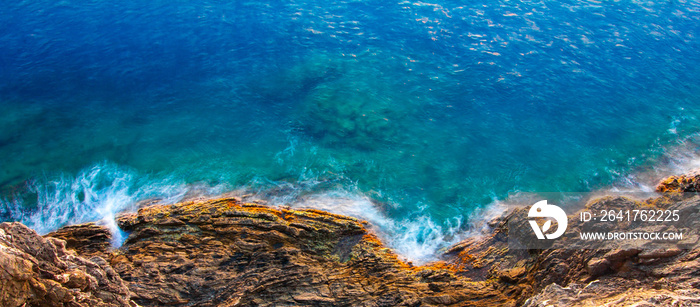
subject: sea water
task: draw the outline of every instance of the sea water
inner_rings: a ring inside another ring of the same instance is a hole
[[[0,221],[21,221],[43,233],[68,224],[99,220],[120,234],[112,217],[146,200],[170,203],[194,196],[213,196],[234,191],[251,194],[277,205],[318,208],[368,219],[391,247],[410,260],[433,260],[440,250],[471,232],[475,221],[497,214],[512,194],[546,192],[585,192],[606,188],[649,191],[661,176],[698,166],[700,96],[700,1],[437,1],[429,2],[323,1],[309,0],[278,2],[234,1],[68,1],[5,1],[0,8]]]

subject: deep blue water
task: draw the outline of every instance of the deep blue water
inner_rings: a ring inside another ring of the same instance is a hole
[[[261,2],[157,1],[13,1],[0,4],[0,199],[0,220],[21,220],[45,233],[61,225],[109,217],[143,199],[158,198],[173,202],[188,196],[245,190],[281,203],[316,207],[359,216],[376,223],[395,249],[414,258],[428,257],[492,204],[516,192],[585,192],[612,186],[646,190],[653,175],[697,164],[700,105],[700,1],[461,1],[419,2],[319,1]]]

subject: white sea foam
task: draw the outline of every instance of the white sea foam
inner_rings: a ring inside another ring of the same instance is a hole
[[[640,169],[620,177],[610,188],[604,190],[612,192],[654,192],[656,186],[661,179],[673,175],[685,174],[700,169],[700,133],[696,133],[684,138],[679,139],[676,143],[663,148],[664,152],[657,160],[655,164],[651,167]]]
[[[444,249],[468,237],[491,233],[488,222],[515,207],[530,204],[538,195],[530,193],[514,193],[503,199],[494,199],[492,203],[482,208],[477,208],[465,219],[460,216],[441,223],[435,221],[426,210],[412,214],[408,218],[396,219],[390,216],[381,208],[388,207],[396,208],[397,204],[377,202],[347,182],[330,182],[301,176],[298,183],[275,182],[259,179],[250,184],[261,188],[249,188],[237,191],[243,195],[253,190],[257,191],[257,197],[266,200],[273,205],[287,205],[297,208],[312,208],[355,217],[369,222],[373,230],[404,259],[420,264],[438,259]],[[134,209],[139,201],[157,198],[163,203],[172,203],[190,197],[218,195],[231,190],[228,186],[187,185],[176,180],[150,178],[127,168],[108,163],[101,163],[72,176],[65,175],[53,180],[36,180],[28,185],[30,192],[36,195],[36,205],[29,206],[21,202],[21,198],[0,201],[0,212],[14,220],[20,221],[43,234],[57,229],[65,225],[96,221],[108,227],[112,231],[115,245],[120,245],[124,238],[124,233],[116,226],[115,217],[117,213]],[[623,176],[610,187],[598,192],[651,192],[657,181],[665,176],[684,173],[700,168],[700,135],[693,135],[668,148],[653,168],[646,169]]]
[[[459,231],[462,224],[462,218],[455,218],[442,225],[436,223],[426,212],[418,213],[411,217],[398,220],[392,219],[381,209],[383,205],[353,189],[336,188],[332,190],[299,196],[293,199],[285,198],[283,202],[273,202],[273,204],[290,206],[294,208],[311,208],[354,217],[368,221],[372,230],[381,237],[387,246],[395,250],[398,255],[409,261],[419,264],[439,259],[442,249],[460,241],[463,237]],[[389,206],[392,204],[383,204]]]
[[[165,203],[171,203],[182,199],[188,189],[184,184],[175,182],[151,180],[144,176],[140,176],[132,170],[109,163],[101,163],[80,172],[75,176],[62,175],[58,178],[49,180],[35,180],[29,184],[27,193],[31,196],[36,196],[36,204],[25,204],[21,198],[1,201],[0,209],[6,210],[5,215],[9,215],[12,220],[19,221],[32,228],[42,235],[66,225],[96,221],[100,224],[107,226],[113,234],[113,244],[119,246],[123,242],[124,234],[118,227],[115,220],[115,215],[120,212],[133,210],[138,202],[145,199],[156,197]]]
[[[642,199],[652,197],[655,193],[655,187],[661,179],[673,175],[678,175],[700,170],[700,133],[678,140],[677,143],[664,148],[663,154],[656,160],[654,166],[630,171],[626,174],[622,174],[612,185],[595,191],[559,193],[552,192],[536,193],[517,192],[509,195],[503,199],[494,199],[492,203],[483,208],[476,209],[469,217],[468,231],[460,236],[464,237],[475,236],[491,233],[492,229],[487,223],[493,219],[506,214],[514,208],[530,205],[539,200],[551,197],[559,201],[558,205],[574,210],[580,209],[579,207],[584,205],[586,201],[611,194]]]

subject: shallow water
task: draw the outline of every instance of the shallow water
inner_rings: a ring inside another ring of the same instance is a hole
[[[319,207],[368,219],[378,225],[391,245],[409,258],[429,258],[439,248],[456,239],[493,204],[517,192],[584,192],[609,187],[647,190],[659,176],[696,165],[700,108],[700,3],[696,1],[490,1],[466,4],[460,1],[375,3],[363,1],[326,2],[308,0],[280,3],[199,1],[179,2],[3,2],[0,32],[0,161],[1,220],[21,220],[45,233],[64,224],[96,220],[133,207],[137,201],[158,197],[169,203],[190,195],[217,194],[242,188],[281,204]]]

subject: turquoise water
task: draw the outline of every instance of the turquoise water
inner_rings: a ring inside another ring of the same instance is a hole
[[[0,220],[22,220],[44,233],[65,224],[111,218],[118,211],[132,209],[138,201],[156,198],[168,203],[199,195],[214,195],[230,192],[255,194],[278,204],[320,208],[370,219],[397,251],[420,260],[453,241],[494,204],[517,192],[585,192],[612,186],[647,190],[652,176],[640,176],[695,164],[700,122],[700,3],[696,1],[489,1],[465,3],[459,1],[374,3],[365,1],[332,2],[305,0],[283,3],[198,1],[178,2],[143,2],[76,1],[3,3],[0,25]]]

